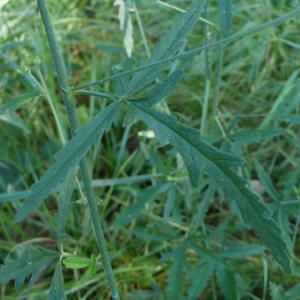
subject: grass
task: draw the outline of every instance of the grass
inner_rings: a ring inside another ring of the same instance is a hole
[[[271,208],[276,211],[276,217],[292,255],[292,274],[284,275],[258,237],[243,224],[233,202],[224,202],[224,196],[207,175],[202,175],[199,187],[193,190],[181,159],[171,147],[160,147],[143,124],[122,128],[120,123],[104,136],[102,143],[93,148],[87,156],[88,170],[94,175],[92,180],[117,283],[123,299],[164,299],[171,294],[176,281],[181,286],[186,299],[193,287],[201,288],[200,283],[207,281],[200,299],[299,299],[299,293],[299,215],[299,153],[297,125],[284,119],[286,115],[297,115],[299,111],[298,71],[299,67],[299,21],[296,17],[285,20],[281,25],[264,29],[259,26],[291,11],[291,7],[283,1],[275,6],[262,1],[234,4],[233,32],[245,32],[256,25],[259,31],[224,45],[222,65],[218,46],[208,50],[211,78],[208,82],[205,70],[204,52],[182,61],[184,76],[178,87],[160,107],[177,115],[180,121],[194,128],[199,128],[206,139],[220,147],[231,149],[247,158],[247,167],[243,174]],[[19,0],[10,2],[1,8],[1,51],[6,52],[1,57],[1,107],[14,97],[30,93],[34,81],[23,71],[30,69],[41,81],[46,94],[25,103],[13,112],[0,115],[0,189],[2,193],[28,190],[45,172],[52,163],[52,155],[63,146],[67,123],[57,87],[50,54],[35,4]],[[151,53],[159,37],[170,28],[174,19],[180,12],[157,1],[136,2],[139,17],[134,16],[134,49],[132,61],[126,60],[122,33],[117,25],[117,8],[108,3],[86,2],[47,1],[64,55],[71,84],[77,86],[109,77],[112,73],[112,67],[124,62],[125,68],[135,68]],[[12,222],[15,212],[21,205],[19,200],[24,194],[10,194],[11,200],[1,194],[0,201],[0,253],[1,261],[9,253],[13,255],[25,243],[55,249],[56,243],[54,215],[57,211],[56,194],[50,197],[35,214],[20,225]],[[90,258],[97,253],[97,245],[92,234],[88,208],[79,177],[72,199],[72,209],[66,225],[67,238],[64,242],[64,257],[72,256]],[[110,294],[99,256],[96,264],[81,269],[63,268],[66,295],[71,299],[109,299]],[[49,289],[49,281],[54,270],[50,268],[32,289],[24,288],[17,292],[11,283],[1,287],[1,298],[6,299],[45,299]],[[81,126],[106,106],[109,100],[91,95],[75,94],[78,121]],[[213,1],[209,6],[207,27],[211,41],[220,37],[217,1]],[[199,46],[204,34],[204,22],[200,20],[189,37],[185,51]],[[101,86],[101,93],[108,93],[114,89],[114,81],[106,81]],[[126,207],[132,212],[137,211],[137,218],[132,221],[126,218]],[[174,7],[187,8],[181,1],[169,1]],[[137,204],[144,200],[148,203],[139,211]],[[186,259],[181,264],[176,264],[183,252]],[[213,275],[209,276],[211,265],[217,263]],[[181,243],[189,236],[193,243]],[[12,64],[9,58],[20,66]]]

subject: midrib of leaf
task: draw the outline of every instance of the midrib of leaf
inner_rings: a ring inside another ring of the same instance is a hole
[[[137,104],[130,104],[144,113],[149,115],[157,122],[166,127],[169,131],[174,133],[181,139],[187,142],[189,146],[193,147],[206,161],[204,168],[210,176],[214,178],[216,182],[223,190],[228,200],[234,199],[238,206],[246,223],[253,228],[271,250],[276,260],[283,266],[286,271],[290,271],[289,260],[289,256],[286,245],[280,236],[280,230],[272,217],[271,211],[261,202],[259,201],[258,197],[245,187],[246,180],[232,171],[229,167],[237,165],[242,161],[229,154],[220,152],[210,146],[214,151],[214,155],[207,153],[207,149],[199,147],[195,142],[188,134],[184,135],[184,130],[190,130],[179,124],[175,123],[175,120],[171,121],[171,117],[156,111],[145,105]],[[164,138],[177,148],[177,146],[172,143],[171,132],[170,135]],[[141,119],[147,123],[150,128],[151,126],[145,117]],[[198,142],[201,140],[198,137]],[[156,128],[151,128],[155,130]]]
[[[96,116],[92,120],[88,125],[77,130],[75,136],[65,146],[65,147],[54,155],[55,162],[54,163],[37,183],[33,186],[25,204],[19,209],[14,219],[16,223],[22,220],[40,206],[43,200],[59,187],[59,184],[66,179],[71,170],[76,166],[92,145],[98,142],[104,131],[108,130],[113,122],[118,118],[120,103],[116,102],[109,106]]]
[[[199,149],[199,145],[196,144],[194,139],[191,138],[187,135],[183,135],[181,130],[180,129],[184,128],[184,126],[180,124],[181,125],[179,126],[183,128],[178,128],[170,126],[170,124],[167,119],[165,119],[161,118],[157,119],[157,115],[151,113],[152,111],[150,108],[145,110],[144,108],[147,107],[140,104],[132,104],[134,105],[145,113],[150,115],[157,120],[167,127],[172,131],[173,131],[181,138],[188,142],[189,145],[193,146],[193,148],[201,152],[201,154],[205,159],[213,162],[219,160],[223,161],[227,161],[233,165],[231,166],[238,166],[244,164],[245,162],[244,160],[236,156],[226,153],[219,151],[207,143],[202,140],[200,140],[200,136],[198,136],[198,141],[202,143],[203,147],[203,149]],[[214,155],[209,154],[208,151],[210,151],[214,152]],[[193,130],[190,128],[186,127],[187,130]],[[177,122],[176,125],[178,124]]]

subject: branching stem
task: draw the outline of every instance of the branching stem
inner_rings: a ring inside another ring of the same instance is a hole
[[[40,12],[45,29],[53,60],[58,79],[58,82],[68,117],[69,124],[72,136],[74,136],[75,132],[78,127],[74,104],[69,95],[70,88],[68,83],[65,65],[56,39],[51,20],[47,7],[44,0],[37,0]],[[112,299],[119,299],[119,295],[114,278],[109,255],[107,250],[103,231],[95,199],[90,177],[88,171],[87,163],[85,158],[83,158],[80,163],[80,168],[91,216],[91,218],[96,239],[100,252],[105,272],[112,294]]]

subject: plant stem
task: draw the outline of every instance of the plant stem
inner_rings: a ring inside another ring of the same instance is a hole
[[[57,73],[58,82],[68,117],[69,125],[73,137],[78,126],[75,111],[75,107],[72,101],[69,97],[69,92],[70,90],[67,78],[67,74],[64,62],[57,43],[51,20],[47,7],[44,0],[37,0],[40,12],[42,18],[51,52],[55,69]],[[83,180],[85,190],[89,207],[94,231],[102,259],[105,272],[112,294],[112,299],[119,299],[119,294],[115,282],[110,260],[106,246],[104,235],[99,215],[91,182],[88,171],[87,163],[84,157],[79,164]]]
[[[150,63],[141,66],[134,69],[122,72],[87,84],[77,86],[73,88],[73,90],[84,89],[94,85],[98,85],[127,75],[131,75],[137,72],[148,69],[180,59],[188,58],[192,56],[200,53],[204,50],[212,48],[238,40],[253,34],[258,33],[264,30],[281,24],[290,18],[294,17],[300,13],[300,8],[295,8],[291,12],[284,14],[277,18],[269,22],[249,28],[248,30],[241,31],[231,35],[223,39],[204,44],[199,47],[177,54],[171,57],[164,58],[160,60]]]

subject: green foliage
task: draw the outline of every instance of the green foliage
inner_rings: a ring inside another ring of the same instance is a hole
[[[160,41],[156,46],[150,60],[149,59],[149,64],[174,56],[180,48],[187,34],[190,32],[197,21],[202,11],[203,7],[203,0],[196,0],[191,8],[174,24],[172,28]],[[168,67],[169,64],[164,63],[156,66],[147,70],[140,71],[135,73],[130,81],[126,90],[126,96],[129,96],[139,91],[148,84],[154,80],[155,80],[158,75],[162,69]]]
[[[231,271],[225,270],[223,266],[218,266],[216,271],[217,277],[222,293],[224,296],[226,300],[234,300],[238,299],[237,287],[236,284],[234,276]]]
[[[37,92],[32,92],[34,93],[29,93],[15,97],[9,100],[2,106],[0,106],[0,114],[4,114],[10,111],[12,111],[18,109],[29,102],[30,101],[32,101],[35,97],[39,95],[39,93]]]
[[[226,168],[235,167],[244,164],[244,160],[231,154],[225,153],[218,150],[211,146],[200,137],[198,131],[191,128],[186,127],[175,121],[175,118],[152,108],[146,105],[140,104],[133,104],[130,111],[134,116],[134,117],[143,121],[154,131],[158,139],[162,145],[166,144],[168,142],[176,148],[182,157],[188,170],[191,181],[194,186],[197,186],[200,172],[200,170],[204,168],[208,171],[210,165],[214,165],[217,169],[219,167]]]
[[[90,259],[85,257],[73,256],[69,256],[63,260],[63,263],[66,268],[73,269],[77,269],[86,268],[90,266],[95,260],[95,258]]]
[[[0,215],[6,241],[0,243],[1,250],[9,250],[15,238],[27,240],[29,233],[39,236],[37,242],[57,242],[58,253],[42,248],[25,248],[16,259],[6,259],[0,270],[0,284],[13,279],[18,290],[30,276],[29,286],[33,285],[43,270],[54,270],[48,294],[49,299],[82,298],[119,298],[110,263],[112,258],[122,297],[137,299],[178,299],[219,298],[230,299],[249,298],[298,299],[300,290],[294,279],[299,273],[294,266],[291,276],[281,279],[277,265],[267,259],[269,250],[283,268],[290,273],[290,254],[299,250],[297,239],[299,224],[299,186],[298,155],[290,149],[297,144],[295,128],[299,121],[298,69],[289,74],[294,65],[298,43],[291,41],[294,31],[263,36],[270,58],[265,65],[266,50],[256,51],[261,31],[278,25],[299,14],[300,10],[296,9],[285,14],[272,8],[269,22],[232,35],[232,5],[230,0],[219,0],[221,40],[213,40],[220,35],[218,26],[211,21],[218,13],[208,1],[196,0],[157,44],[151,57],[149,45],[156,40],[156,29],[171,22],[167,12],[158,13],[147,1],[137,1],[128,6],[131,1],[115,1],[123,15],[119,15],[127,55],[132,56],[133,42],[134,11],[144,47],[150,59],[141,63],[138,54],[120,63],[120,55],[124,54],[111,32],[110,15],[106,13],[110,6],[92,1],[79,14],[100,15],[101,24],[93,19],[88,27],[85,15],[78,17],[70,4],[67,18],[56,22],[65,48],[66,65],[60,52],[44,0],[38,1],[55,68],[53,73],[50,57],[41,40],[28,28],[30,42],[12,42],[0,47],[4,70],[12,69],[19,74],[10,80],[4,76],[1,84],[9,87],[7,101],[0,105],[0,120],[30,133],[25,138],[9,126],[7,132],[0,131],[0,139],[17,135],[13,148],[4,144],[1,153],[15,153],[0,161],[0,190],[13,192],[0,195],[0,203],[6,207]],[[57,212],[54,219],[55,205],[51,205],[51,214],[45,209],[39,213],[39,219],[28,218],[23,229],[11,222],[10,217],[16,208],[15,221],[21,221],[37,210],[46,198],[56,191]],[[242,4],[235,11],[239,16],[234,23],[256,22],[257,8],[269,3]],[[57,89],[54,80],[56,75],[73,137],[67,142],[60,104],[55,101]],[[33,57],[33,63],[20,67],[15,59],[24,53],[9,53],[16,46],[40,54]],[[38,95],[46,98],[61,137],[59,143],[46,103],[36,103],[28,108],[25,104]],[[78,129],[74,103],[76,99],[86,118],[96,114],[86,126]],[[109,35],[115,44],[99,43],[94,47],[89,30]],[[56,151],[60,142],[65,146],[53,156],[54,162],[32,188],[24,191],[37,177]],[[152,41],[147,41],[143,26],[147,8],[153,15],[149,36]],[[108,281],[107,287],[102,273],[96,276],[98,258],[92,253],[97,245],[100,251],[101,263]],[[24,298],[45,297],[45,285],[37,286],[35,292],[25,291]],[[186,51],[186,39],[197,21],[201,24],[190,40],[197,47]],[[126,129],[111,128],[121,115],[121,106],[124,111]],[[149,127],[146,132],[130,125],[135,120],[143,121]],[[98,74],[106,76],[109,64],[117,64],[112,75],[96,81]],[[158,1],[155,5],[182,12],[176,5]],[[205,49],[205,63],[197,57],[197,63],[187,61]],[[179,118],[195,128],[184,126],[170,112],[177,109]],[[266,246],[260,245],[257,237],[245,228],[244,223],[256,232]],[[255,181],[264,188],[257,195],[251,188]],[[75,88],[69,86],[67,71],[74,76]],[[92,83],[81,86],[77,85],[80,80],[91,77]],[[97,244],[90,238],[90,215]],[[233,41],[231,51],[225,52],[222,45]],[[287,70],[283,71],[272,68],[276,62]],[[179,85],[184,66],[186,70],[185,81]],[[82,175],[82,182],[76,178],[78,164]],[[25,204],[21,207],[14,202],[26,197]],[[198,38],[202,36],[204,22],[204,44],[200,46]],[[211,48],[220,45],[219,58]],[[76,27],[69,18],[69,12],[77,20]],[[153,138],[157,138],[160,144],[173,146],[158,147]],[[111,256],[107,253],[104,235],[107,239]],[[20,171],[29,173],[21,178],[16,176]],[[99,141],[106,131],[105,142],[99,145]],[[137,8],[140,4],[144,14],[139,16]],[[84,44],[82,48],[74,44],[75,39]],[[91,179],[89,173],[92,169],[93,176],[107,178]],[[255,33],[253,40],[241,39]],[[269,201],[266,205],[260,196],[266,196]],[[204,78],[194,78],[203,70]],[[13,92],[16,87],[22,91],[15,96]],[[28,158],[19,150],[21,143]],[[219,60],[218,75],[214,71]],[[8,294],[15,296],[8,285]],[[69,269],[63,278],[63,268]],[[248,159],[246,165],[241,153]],[[49,0],[49,5],[59,4]],[[80,55],[70,55],[78,50]],[[43,238],[48,233],[52,239]],[[14,237],[9,236],[13,227]],[[287,289],[283,285],[290,280]],[[182,65],[179,59],[186,59]],[[293,60],[286,53],[292,54]]]
[[[145,206],[151,204],[157,197],[160,193],[165,192],[169,187],[170,189],[170,183],[166,182],[161,181],[163,182],[159,182],[154,186],[150,187],[139,193],[137,202],[127,207],[127,208],[120,212],[116,221],[117,226],[118,225],[128,225],[132,220],[137,219],[140,215]]]
[[[154,86],[148,94],[147,96],[140,98],[125,99],[127,100],[127,101],[135,103],[142,103],[144,102],[150,105],[154,105],[158,103],[164,99],[166,97],[175,89],[177,84],[180,80],[183,74],[184,73],[180,70],[176,70],[173,72],[168,76],[163,81],[156,84]]]
[[[24,282],[27,277],[30,277],[29,286],[30,287],[35,283],[39,276],[41,272],[47,268],[57,257],[58,253],[42,248],[25,248],[19,256],[15,259],[11,259],[7,258],[4,262],[4,264],[0,269],[0,284],[6,284],[10,280],[14,280],[16,289],[20,289]]]
[[[189,289],[188,298],[188,300],[198,299],[197,298],[202,294],[209,283],[213,274],[214,268],[214,263],[211,262],[207,262],[209,263],[199,265],[197,266],[197,270],[195,272],[191,272],[191,285]]]
[[[64,239],[66,222],[68,215],[71,209],[71,198],[75,183],[74,181],[74,177],[76,172],[76,167],[75,170],[69,174],[69,176],[61,187],[60,196],[57,202],[58,206],[58,212],[56,217],[57,221],[57,238],[59,242],[63,242]]]
[[[186,244],[182,243],[179,247],[174,250],[173,257],[174,262],[171,268],[167,283],[166,291],[167,295],[166,294],[166,299],[170,300],[173,299],[177,299],[179,300],[184,299],[183,292],[182,282],[181,278],[185,260]]]
[[[247,225],[251,226],[271,250],[277,261],[288,271],[290,271],[289,262],[289,256],[286,245],[281,236],[281,232],[275,220],[272,216],[272,212],[263,204],[258,197],[247,188],[245,179],[241,177],[230,169],[242,164],[243,160],[230,154],[218,151],[200,138],[198,131],[184,126],[176,122],[174,118],[153,109],[146,105],[138,104],[132,104],[133,108],[133,112],[136,117],[146,123],[155,133],[162,145],[168,142],[176,148],[182,157],[190,176],[191,181],[195,187],[198,183],[200,170],[203,169],[211,176],[222,189],[228,201],[235,201]]]
[[[222,32],[223,37],[227,37],[230,33],[231,28],[232,24],[232,5],[231,0],[219,0],[220,21],[220,25]]]
[[[64,283],[61,264],[60,262],[57,262],[54,274],[52,278],[50,287],[48,299],[51,300],[64,300],[66,299],[64,289]]]
[[[31,193],[22,207],[18,211],[15,217],[15,222],[19,222],[25,218],[39,207],[44,199],[49,196],[52,192],[56,191],[59,186],[67,177],[71,170],[77,166],[82,157],[83,157],[93,144],[97,144],[105,131],[108,131],[119,116],[120,104],[116,102],[112,104],[96,116],[93,119],[89,124],[79,129],[76,133],[75,137],[61,150],[55,154],[54,158],[55,162],[35,185],[31,189]]]

